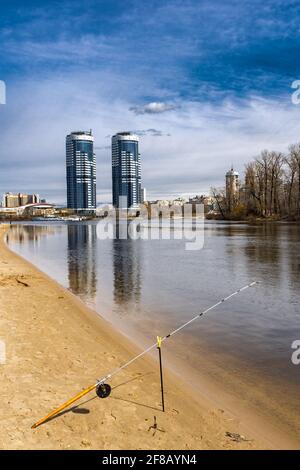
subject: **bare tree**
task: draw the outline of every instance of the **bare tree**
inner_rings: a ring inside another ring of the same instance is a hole
[[[285,160],[287,164],[289,169],[288,192],[288,206],[290,214],[300,215],[300,143],[294,144],[289,147],[289,153]]]
[[[222,189],[219,189],[212,187],[210,191],[212,196],[215,200],[219,211],[223,219],[224,218],[225,220],[226,216],[227,210],[228,209],[226,203],[225,191],[222,187]]]

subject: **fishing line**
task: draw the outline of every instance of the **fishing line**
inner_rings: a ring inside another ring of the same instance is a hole
[[[224,298],[205,310],[195,316],[188,321],[184,323],[176,329],[161,338],[161,342],[163,342],[177,333],[195,321],[199,318],[211,311],[234,296],[247,289],[254,286],[254,285],[258,284],[258,281],[255,281],[241,288]],[[119,372],[124,369],[143,356],[152,350],[157,347],[157,343],[154,343],[146,349],[133,358],[104,377],[98,380],[96,384],[97,385],[101,384],[115,375]]]

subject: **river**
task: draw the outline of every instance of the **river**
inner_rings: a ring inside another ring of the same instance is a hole
[[[224,405],[222,396],[227,397],[227,406],[240,406],[245,411],[256,410],[259,415],[272,414],[279,424],[300,439],[300,366],[292,363],[292,342],[300,339],[300,226],[296,224],[273,223],[254,226],[244,224],[207,221],[204,226],[197,227],[204,237],[203,249],[187,251],[184,239],[133,240],[129,239],[100,239],[96,222],[71,224],[39,223],[13,226],[8,237],[9,246],[78,296],[88,305],[141,345],[151,344],[158,335],[163,335],[240,287],[253,281],[259,281],[259,285],[243,292],[195,322],[163,346],[164,357],[171,368],[185,379],[188,386],[198,388]]]

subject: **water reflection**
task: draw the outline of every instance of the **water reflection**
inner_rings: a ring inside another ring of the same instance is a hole
[[[112,253],[113,275],[113,292],[114,300],[118,305],[130,303],[138,304],[140,300],[142,287],[141,284],[142,242],[141,240],[123,239],[124,234],[124,230],[127,230],[126,226],[117,223],[116,228],[116,238],[112,242]]]
[[[94,299],[96,294],[97,288],[96,261],[97,257],[97,234],[95,225],[89,225],[82,224],[78,225],[68,225],[67,229],[68,241],[68,254],[67,258],[68,262],[68,271],[69,287],[72,292],[86,298],[90,301]]]
[[[250,271],[254,274],[260,269],[263,274],[263,279],[267,284],[271,278],[274,287],[286,282],[300,286],[300,278],[299,274],[300,268],[300,256],[299,252],[300,240],[300,227],[292,224],[266,224],[258,227],[245,227],[244,231],[248,238],[246,243],[243,243],[244,254]]]
[[[143,317],[149,324],[149,332],[156,321],[168,329],[193,315],[198,309],[214,303],[218,298],[253,280],[263,281],[250,298],[246,293],[236,302],[222,308],[223,316],[217,312],[195,327],[193,333],[197,339],[202,338],[213,343],[218,338],[219,345],[231,352],[237,346],[247,360],[269,356],[273,361],[275,349],[277,358],[285,368],[290,352],[290,345],[299,329],[299,312],[300,262],[299,251],[300,229],[297,225],[277,224],[250,226],[239,224],[206,224],[205,249],[193,252],[185,250],[185,240],[136,240],[126,239],[127,223],[116,225],[116,238],[112,240],[97,239],[97,225],[93,223],[55,226],[18,226],[10,231],[10,242],[17,241],[16,249],[48,273],[56,278],[100,312],[120,318],[126,318],[126,324],[132,323],[140,329],[139,320]]]
[[[248,237],[248,242],[245,246],[245,253],[248,258],[252,261],[259,263],[266,263],[274,265],[278,265],[281,261],[282,248],[281,237],[280,239],[281,232],[276,224],[265,225],[256,229],[251,228],[247,227],[246,234]]]
[[[61,230],[61,227],[52,227],[43,225],[15,225],[10,227],[10,231],[7,233],[6,238],[7,243],[12,242],[16,242],[21,245],[30,243],[31,245],[35,246],[39,244],[41,237],[46,236],[57,234],[57,232]]]

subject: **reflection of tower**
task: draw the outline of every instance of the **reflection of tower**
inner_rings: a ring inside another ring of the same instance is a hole
[[[96,225],[88,224],[80,224],[76,225],[68,225],[68,258],[69,284],[70,290],[74,293],[85,297],[86,301],[93,300],[96,293],[97,282],[96,271]]]
[[[239,192],[239,173],[235,171],[234,171],[232,167],[231,170],[226,173],[226,198],[229,212],[235,207],[238,202]]]
[[[138,303],[141,295],[141,241],[128,239],[124,240],[117,238],[113,240],[113,261],[114,283],[114,299],[116,303],[121,304],[129,302]]]

